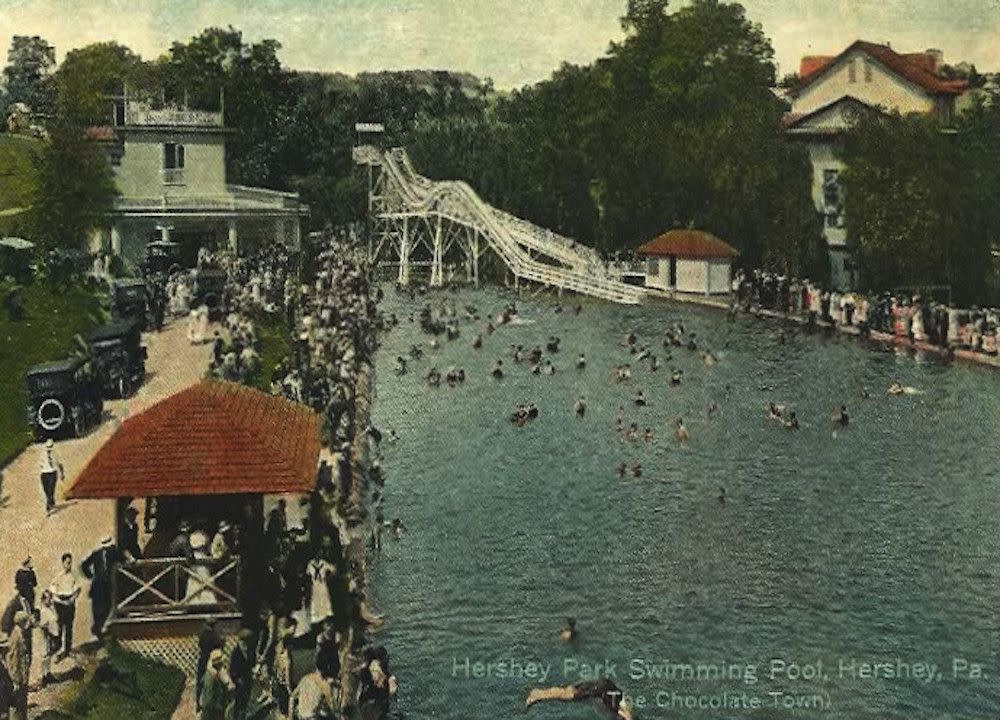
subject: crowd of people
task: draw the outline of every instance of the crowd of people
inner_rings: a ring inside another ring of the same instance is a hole
[[[368,631],[383,621],[366,606],[364,573],[350,547],[360,536],[353,529],[367,512],[353,502],[351,451],[359,436],[376,447],[381,433],[357,417],[357,381],[375,351],[377,333],[384,321],[377,308],[378,290],[371,286],[355,234],[346,231],[326,233],[297,259],[278,246],[254,254],[218,260],[229,276],[227,299],[229,313],[213,347],[212,374],[248,383],[259,369],[258,340],[252,319],[261,312],[282,317],[292,337],[293,352],[270,369],[271,392],[308,405],[324,416],[324,433],[334,461],[321,461],[315,490],[294,513],[282,500],[270,511],[266,520],[260,622],[255,632],[245,632],[227,657],[214,626],[205,627],[199,642],[197,699],[202,718],[246,718],[251,687],[259,689],[278,716],[288,718],[338,717],[347,706],[356,706],[365,718],[384,717],[397,690],[384,647],[365,645]],[[381,476],[376,462],[367,476],[377,485],[374,495],[376,524],[381,531]]]
[[[855,328],[864,335],[874,331],[895,337],[928,344],[943,349],[963,349],[995,356],[997,352],[997,331],[1000,324],[1000,309],[964,309],[915,294],[885,292],[871,297],[859,293],[828,290],[806,279],[801,280],[758,270],[747,273],[738,272],[733,281],[734,303],[746,310],[757,308],[799,317],[811,322],[820,321],[840,327]]]

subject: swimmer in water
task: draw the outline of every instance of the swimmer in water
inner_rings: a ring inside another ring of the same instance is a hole
[[[627,463],[623,461],[617,466],[616,471],[619,479],[623,479],[626,475],[627,471]]]
[[[567,619],[566,624],[560,629],[559,638],[564,643],[571,643],[577,641],[578,633],[576,626],[576,619],[571,617]]]
[[[541,368],[540,364],[536,363],[534,365],[533,363],[531,370],[531,374],[535,375],[539,375],[541,372]]]
[[[638,716],[625,698],[623,693],[612,681],[602,677],[595,680],[581,681],[574,684],[561,687],[539,688],[532,689],[527,696],[524,706],[529,707],[539,702],[548,701],[570,702],[584,700],[594,700],[609,718],[616,720],[638,720]]]
[[[724,504],[726,501],[726,490],[724,486],[719,486],[719,494],[717,499],[720,504]]]
[[[705,350],[702,354],[703,363],[708,367],[711,367],[717,364],[718,360],[717,356],[709,350]]]
[[[634,404],[638,407],[642,407],[646,406],[647,402],[643,392],[640,388],[636,394],[634,400]]]
[[[706,413],[709,418],[713,417],[715,413],[716,413],[718,409],[717,405],[714,401],[710,401],[706,408]]]
[[[579,357],[577,359],[576,363],[576,367],[578,370],[582,370],[586,368],[587,362],[584,353],[580,353]]]
[[[481,334],[477,334],[473,341],[472,346],[473,349],[478,349],[482,348],[483,342],[483,338]]]
[[[905,389],[903,385],[898,381],[893,381],[890,385],[887,391],[888,395],[893,396],[903,395],[905,393]]]
[[[642,467],[640,463],[634,459],[632,467],[632,474],[633,478],[637,478],[641,477],[642,473]]]
[[[784,426],[787,430],[792,431],[799,429],[799,423],[797,419],[795,411],[789,411],[786,418],[784,422]]]
[[[497,379],[502,379],[504,375],[504,372],[502,368],[502,360],[498,359],[496,363],[491,372],[492,376]]]
[[[848,426],[849,420],[846,405],[841,404],[837,410],[833,414],[831,418],[832,425],[835,427],[845,428]]]
[[[689,433],[681,418],[677,418],[676,423],[676,433],[678,440],[681,444],[687,443],[690,438]]]
[[[556,367],[552,364],[551,360],[546,360],[544,367],[544,373],[547,375],[554,375],[556,372]]]
[[[574,405],[574,411],[577,416],[582,418],[586,413],[587,407],[585,399],[582,395]]]
[[[658,357],[654,355],[651,358],[650,371],[655,372],[661,367],[661,363]]]
[[[574,307],[574,315],[580,315],[583,309],[581,304],[576,304]]]
[[[768,412],[771,420],[780,421],[782,418],[784,410],[784,405],[777,405],[773,402],[770,402]]]
[[[644,439],[647,443],[652,441],[654,438],[654,432],[652,428],[646,427],[644,430]]]
[[[670,381],[672,386],[680,386],[682,379],[682,371],[678,369],[674,369],[672,372]]]

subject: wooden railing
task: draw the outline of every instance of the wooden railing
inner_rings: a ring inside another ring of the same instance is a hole
[[[190,562],[183,558],[146,559],[117,565],[113,577],[113,614],[116,618],[170,614],[217,612],[234,612],[238,610],[240,594],[240,564],[238,556],[222,560],[207,559]]]

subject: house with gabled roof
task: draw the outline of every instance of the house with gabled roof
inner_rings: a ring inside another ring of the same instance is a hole
[[[844,193],[839,179],[844,167],[838,156],[839,140],[860,112],[882,112],[919,113],[933,116],[946,126],[954,121],[956,102],[967,90],[967,82],[942,77],[943,56],[941,51],[933,49],[915,53],[898,53],[888,45],[858,40],[836,55],[804,56],[800,63],[798,83],[786,93],[792,107],[782,121],[788,136],[807,145],[813,169],[812,196],[816,207],[824,219],[824,234],[830,253],[832,285],[845,290],[857,282],[856,272],[849,257],[843,205]]]

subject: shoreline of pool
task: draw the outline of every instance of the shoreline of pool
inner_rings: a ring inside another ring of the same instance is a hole
[[[906,349],[932,353],[943,358],[952,358],[995,369],[1000,369],[1000,355],[993,356],[961,348],[945,348],[925,342],[897,336],[877,330],[871,330],[867,338]],[[698,305],[729,312],[731,294],[726,295],[727,300],[695,294],[683,293],[671,293],[647,288],[650,296],[657,299]],[[808,325],[808,318],[766,309],[759,309],[745,314],[793,322],[801,326]],[[816,327],[831,330],[862,339],[860,330],[856,327],[842,325],[816,320]]]

